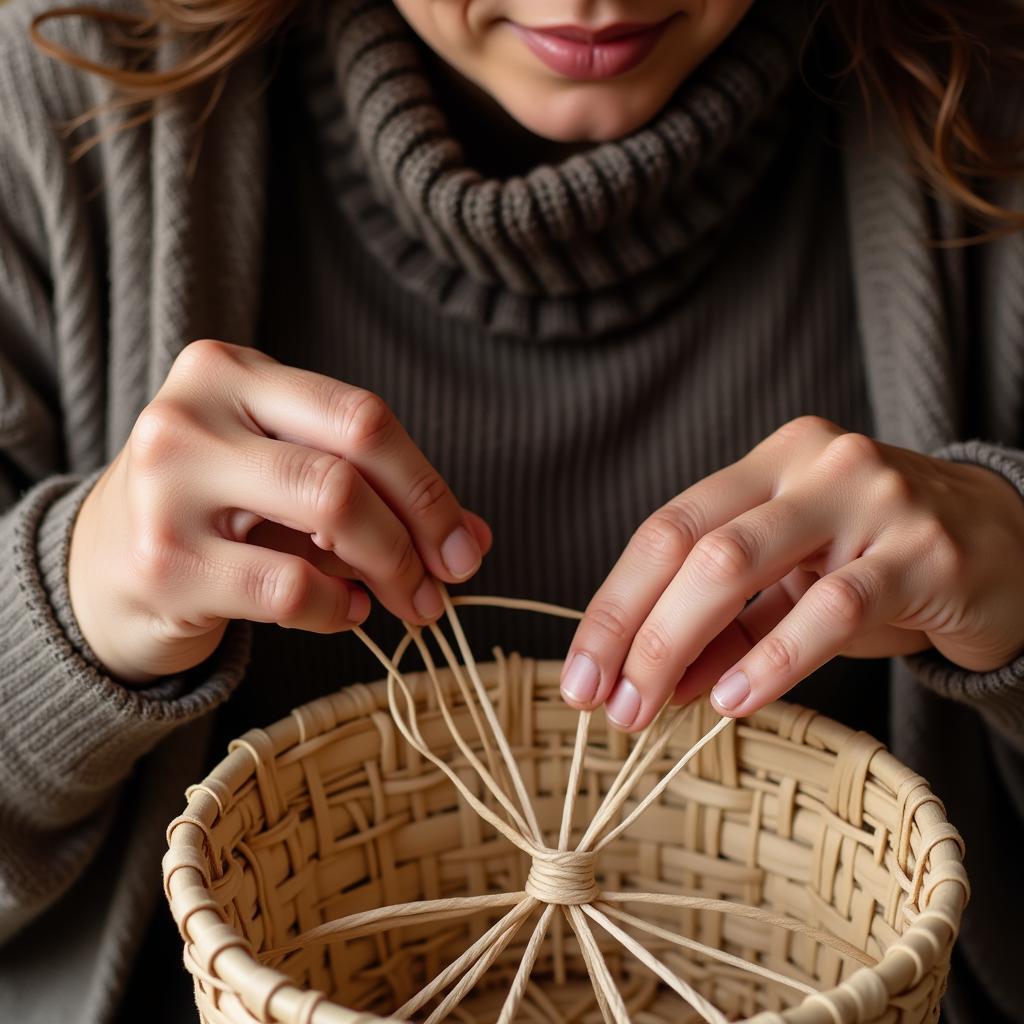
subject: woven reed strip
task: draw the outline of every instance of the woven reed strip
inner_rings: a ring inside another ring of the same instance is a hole
[[[398,1012],[398,1017],[433,998],[475,961],[429,1019],[432,1024],[451,1012],[507,945],[536,906],[547,903],[528,943],[499,1018],[511,1021],[522,1002],[529,975],[556,909],[561,909],[577,937],[604,1018],[620,1024],[629,1017],[586,918],[593,919],[699,1010],[705,1020],[726,1020],[709,1002],[608,918],[618,913],[619,920],[664,939],[700,947],[700,952],[736,967],[754,967],[762,978],[765,971],[731,956],[615,911],[608,902],[647,902],[714,909],[783,926],[825,942],[862,962],[874,962],[859,950],[801,922],[733,903],[657,893],[600,893],[600,909],[594,908],[593,855],[624,832],[658,799],[689,760],[730,723],[722,719],[685,754],[619,825],[608,829],[640,779],[663,752],[685,712],[670,709],[637,740],[575,852],[567,849],[574,803],[582,770],[590,715],[580,715],[556,851],[548,850],[513,753],[502,731],[455,611],[455,604],[490,603],[578,617],[578,613],[527,602],[451,599],[443,593],[448,617],[469,678],[468,685],[448,644],[433,631],[468,708],[476,696],[484,716],[470,712],[488,763],[486,770],[459,732],[453,715],[447,712],[446,690],[428,654],[424,659],[437,703],[461,753],[510,820],[504,821],[473,794],[450,768],[429,750],[418,724],[416,700],[396,664],[411,640],[425,654],[418,631],[412,628],[391,660],[364,638],[387,670],[388,701],[394,721],[408,742],[447,776],[476,813],[533,859],[526,893],[484,896],[483,902],[434,900],[383,908],[309,930],[288,944],[262,954],[269,963],[286,951],[346,934],[350,939],[396,922],[435,920],[488,907],[514,906],[484,937]],[[917,985],[948,948],[967,891],[958,860],[946,857],[925,876],[932,854],[960,841],[946,822],[933,821],[911,876],[907,874],[911,843],[901,825],[897,877],[919,909],[907,908],[926,927],[924,951],[908,941],[891,944],[882,966],[889,975],[906,973],[892,967],[902,959],[913,967],[912,985]],[[880,973],[860,971],[832,993],[818,994],[782,1017],[761,1015],[758,1020],[868,1020],[882,994],[887,1002],[891,991]],[[241,948],[235,935],[220,935],[220,943],[196,958],[188,924],[212,913],[208,897],[192,899],[186,912],[176,915],[187,943],[190,970],[215,993],[230,987],[222,965],[235,962]],[[172,851],[181,854],[165,867],[166,888],[175,910],[175,880],[195,872],[208,889],[200,846],[210,840],[209,829],[201,817],[178,818],[168,831]],[[294,1001],[278,973],[262,967],[275,983],[262,997],[255,1020],[331,1019],[351,1021],[372,1018],[346,1011],[341,1018],[320,999]],[[833,778],[834,788],[847,797],[856,796],[858,805],[849,817],[860,818],[868,761],[849,755]],[[275,761],[246,741],[263,790],[280,791],[273,777]],[[213,786],[193,788],[193,801],[210,800],[223,816],[229,787],[216,779]],[[200,843],[175,843],[179,825],[198,827]],[[916,801],[913,815],[938,803],[932,799]],[[823,1007],[829,1017],[790,1015]],[[513,793],[504,792],[499,766],[503,765]],[[954,896],[933,907],[930,903],[936,892]],[[870,975],[872,982],[855,983],[860,975]],[[848,1016],[848,1002],[854,1005],[856,1017]],[[792,979],[771,979],[792,987]]]

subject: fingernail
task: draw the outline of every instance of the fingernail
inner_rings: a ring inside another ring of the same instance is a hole
[[[443,603],[434,580],[428,575],[423,580],[415,592],[412,599],[415,610],[422,619],[433,620],[440,616],[443,610]]]
[[[747,698],[750,694],[749,680],[743,671],[735,671],[718,682],[712,690],[711,697],[722,711],[732,711],[739,707]]]
[[[363,590],[359,589],[351,592],[350,603],[348,615],[349,620],[353,622],[360,622],[367,617],[370,611],[370,600],[367,594]]]
[[[626,679],[622,679],[614,691],[606,706],[606,713],[609,719],[617,726],[621,728],[627,728],[631,726],[640,710],[641,700],[640,694],[634,685]]]
[[[576,652],[571,660],[561,685],[562,693],[571,700],[577,703],[586,704],[593,700],[599,684],[599,671],[593,660],[584,653]]]
[[[478,545],[465,527],[460,526],[453,531],[441,545],[441,557],[448,571],[458,579],[462,579],[472,574],[481,563],[481,554]]]

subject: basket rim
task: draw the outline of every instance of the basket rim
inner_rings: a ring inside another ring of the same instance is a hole
[[[186,789],[187,806],[166,828],[167,851],[162,862],[164,893],[185,947],[185,963],[190,974],[222,979],[217,987],[232,994],[257,1021],[303,1024],[398,1024],[398,1019],[347,1009],[323,993],[299,987],[282,971],[259,964],[246,938],[226,923],[220,903],[214,897],[205,855],[212,826],[230,806],[237,791],[256,776],[265,760],[276,760],[298,746],[347,723],[388,709],[385,679],[359,683],[293,708],[289,715],[261,729],[252,729],[231,742],[228,752],[201,782]],[[929,829],[934,838],[924,844],[916,889],[924,906],[874,967],[862,967],[838,986],[822,991],[781,1012],[764,1011],[745,1019],[744,1024],[835,1024],[837,1006],[844,1024],[866,1022],[872,1003],[884,997],[887,1002],[916,985],[937,963],[957,934],[969,893],[963,862],[963,843],[928,784],[877,742],[867,762],[871,774],[903,796],[907,823],[917,822],[923,837]],[[737,722],[739,726],[774,734],[788,742],[804,745],[807,739],[837,757],[846,743],[868,736],[810,709],[780,700]],[[537,672],[560,672],[561,661],[535,660]],[[233,788],[224,781],[224,775],[240,780]],[[496,662],[480,663],[481,670],[492,670]],[[410,681],[424,674],[408,673]]]

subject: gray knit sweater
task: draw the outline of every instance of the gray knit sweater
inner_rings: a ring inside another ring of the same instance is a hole
[[[26,40],[27,22],[43,0],[11,0],[0,15],[0,508],[0,852],[0,1020],[90,1022],[112,1019],[159,892],[158,869],[163,824],[178,811],[181,789],[202,774],[212,713],[243,679],[251,641],[248,626],[232,626],[215,656],[194,671],[134,692],[102,673],[78,632],[67,596],[66,563],[69,529],[92,476],[118,450],[179,349],[195,336],[257,340],[267,211],[266,54],[235,68],[206,131],[195,175],[188,175],[198,99],[170,103],[152,125],[110,135],[84,159],[72,165],[62,123],[105,98],[95,83],[37,56]],[[956,216],[925,197],[884,125],[870,135],[852,112],[844,125],[843,174],[823,185],[844,208],[857,323],[845,340],[860,342],[850,373],[864,373],[876,435],[892,443],[989,466],[1024,491],[1024,302],[1024,242],[1017,236],[968,254],[929,248],[927,237],[957,232]],[[439,126],[401,120],[417,108],[410,95],[393,102],[389,123],[410,132],[390,192],[378,180],[367,194],[353,165],[353,192],[393,216],[368,238],[376,259],[405,259],[402,272],[460,335],[473,322],[482,341],[528,336],[555,345],[570,335],[611,337],[663,313],[672,296],[650,267],[661,266],[608,211],[617,191],[651,184],[633,164],[656,144],[647,135],[576,164],[570,200],[509,222],[556,231],[574,200],[601,240],[580,283],[563,261],[533,279],[501,230],[473,234],[478,225],[510,225],[484,216],[460,227],[465,252],[432,233],[436,211],[412,200],[449,194],[430,185],[460,172]],[[893,665],[889,702],[890,742],[896,754],[929,777],[967,839],[976,892],[960,945],[949,1018],[960,1023],[981,1018],[969,1006],[1024,1018],[1024,978],[1015,966],[1012,924],[1024,911],[1024,888],[1016,855],[1024,827],[1024,660],[980,676],[928,656]],[[681,245],[676,225],[659,222],[658,244],[680,253],[680,290],[716,255],[717,235],[700,229]],[[47,29],[68,46],[107,62],[120,57],[89,23],[70,22]],[[1004,200],[1023,204],[1024,187],[1009,182]],[[565,301],[574,290],[600,294],[601,302]],[[610,495],[608,515],[635,526]]]

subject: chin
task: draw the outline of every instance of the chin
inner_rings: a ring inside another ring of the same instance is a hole
[[[590,85],[550,89],[541,88],[524,93],[521,88],[508,95],[494,89],[492,96],[510,116],[531,133],[553,142],[566,143],[600,143],[622,138],[638,130],[655,117],[671,96],[672,88],[653,89],[639,86],[634,90]]]

